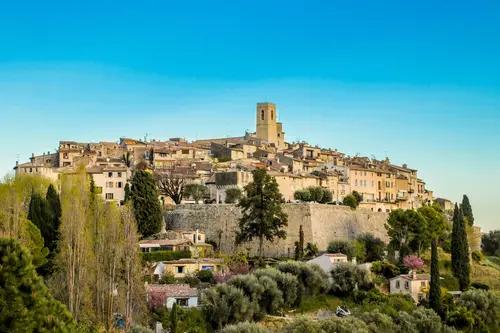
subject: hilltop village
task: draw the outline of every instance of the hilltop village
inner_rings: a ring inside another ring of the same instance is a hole
[[[278,121],[277,106],[272,103],[257,103],[256,108],[256,131],[239,137],[203,139],[190,142],[182,138],[145,141],[129,138],[120,138],[119,142],[88,142],[60,141],[58,151],[32,155],[29,162],[18,164],[14,167],[16,174],[38,174],[57,181],[61,174],[75,172],[76,167],[83,164],[92,177],[99,192],[106,201],[124,202],[125,188],[135,168],[149,169],[158,174],[182,179],[184,184],[201,184],[207,188],[200,203],[218,204],[226,202],[226,190],[233,188],[241,189],[252,180],[252,169],[265,168],[276,180],[286,202],[296,202],[297,192],[312,187],[321,187],[331,192],[331,203],[341,203],[346,196],[354,192],[361,194],[360,207],[376,212],[390,212],[395,209],[415,209],[433,200],[433,192],[426,188],[426,182],[418,177],[417,170],[404,164],[400,166],[392,164],[388,158],[381,160],[358,156],[349,156],[336,150],[311,145],[305,142],[286,143],[283,124]],[[169,196],[161,196],[164,204],[174,203]],[[450,201],[442,199],[441,203],[446,204],[446,209],[452,208]],[[182,202],[193,202],[192,198],[184,197]]]

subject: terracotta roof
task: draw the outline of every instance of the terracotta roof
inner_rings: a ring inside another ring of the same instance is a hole
[[[167,297],[194,297],[198,296],[198,291],[196,288],[192,288],[187,284],[150,284],[146,286],[147,293],[160,293]]]

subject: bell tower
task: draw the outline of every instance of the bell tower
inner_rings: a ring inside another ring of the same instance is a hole
[[[262,103],[257,103],[256,112],[256,136],[261,140],[265,141],[270,144],[274,144],[278,149],[283,149],[285,145],[284,142],[284,133],[282,130],[282,124],[279,122],[277,122],[277,118],[276,105],[273,103],[266,102]]]

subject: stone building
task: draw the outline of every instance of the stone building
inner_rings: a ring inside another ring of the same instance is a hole
[[[277,121],[277,116],[276,105],[272,103],[266,102],[261,103],[257,103],[256,112],[256,137],[261,140],[268,143],[273,145],[279,149],[285,149],[285,134],[283,130],[282,123]]]

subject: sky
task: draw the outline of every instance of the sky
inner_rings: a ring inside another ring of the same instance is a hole
[[[178,136],[193,139],[239,135],[255,128],[255,103],[263,101],[276,102],[280,119],[284,124],[287,141],[302,140],[348,153],[385,158],[417,169],[435,195],[459,202],[463,194],[469,195],[478,225],[487,230],[500,229],[500,22],[500,1],[291,1],[89,1],[3,1],[0,5],[0,175],[11,172],[16,160],[26,162],[30,155],[55,150],[59,140],[96,141],[115,141],[124,136],[153,139],[165,139]]]

